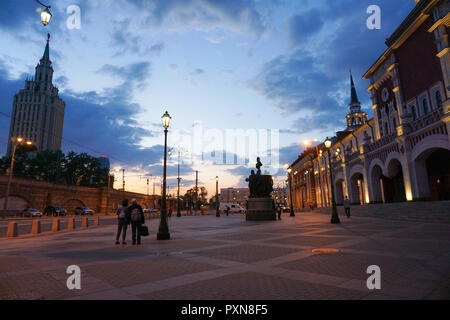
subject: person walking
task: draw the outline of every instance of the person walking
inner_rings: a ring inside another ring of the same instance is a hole
[[[126,234],[128,225],[130,222],[128,214],[127,216],[128,203],[128,199],[124,199],[122,202],[122,206],[118,208],[117,212],[118,220],[118,229],[116,239],[116,244],[118,245],[120,244],[119,240],[122,233],[122,244],[126,246]]]
[[[172,214],[172,208],[170,205],[169,210],[168,217],[171,218]]]
[[[277,205],[276,210],[278,214],[278,220],[282,220],[281,219],[282,210],[280,205]]]
[[[145,222],[145,218],[143,212],[142,207],[138,204],[136,199],[132,199],[132,204],[128,207],[127,211],[127,215],[129,215],[132,227],[132,237],[133,245],[140,245],[141,243],[141,239],[140,228]]]
[[[344,200],[344,205],[345,213],[348,219],[349,217],[350,219],[351,213],[350,215],[351,204],[350,199],[349,201],[348,196],[346,196]]]
[[[226,216],[229,216],[230,210],[230,208],[227,204],[226,209]]]

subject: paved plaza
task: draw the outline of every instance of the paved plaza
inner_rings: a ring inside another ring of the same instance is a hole
[[[348,219],[341,217],[341,225],[331,225],[327,214],[307,212],[290,219],[286,214],[280,222],[245,222],[243,215],[223,216],[217,219],[214,215],[174,218],[169,221],[172,241],[156,241],[158,220],[148,220],[151,236],[143,239],[143,246],[132,246],[129,233],[127,246],[113,244],[116,227],[110,223],[96,228],[14,239],[0,239],[0,299],[82,299],[221,300],[284,299],[288,300],[307,299],[450,299],[450,224],[397,221],[373,218],[355,217]],[[372,264],[381,268],[381,290],[370,291],[366,286],[367,268]],[[81,290],[68,291],[66,267],[77,264],[81,269]],[[318,248],[338,248],[338,253],[316,254],[311,251]]]

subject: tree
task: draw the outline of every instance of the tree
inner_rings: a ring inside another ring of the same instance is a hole
[[[29,148],[19,146],[16,152],[14,174],[17,176],[30,177],[36,180],[41,180],[72,185],[99,187],[107,186],[108,182],[108,168],[101,168],[100,160],[85,153],[78,154],[74,152],[70,152],[66,155],[60,151],[55,151],[49,150],[38,152],[30,152]],[[6,174],[11,160],[9,157],[0,158],[0,173]]]

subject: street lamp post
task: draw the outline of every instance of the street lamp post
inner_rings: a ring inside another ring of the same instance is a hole
[[[17,147],[22,144],[25,142],[26,144],[30,146],[32,145],[32,141],[26,141],[26,143],[23,138],[19,137],[15,139],[14,144],[12,156],[10,166],[8,181],[6,192],[3,209],[4,211],[4,217],[6,217],[6,211],[8,207],[8,203],[10,190],[13,176],[14,165],[15,159],[15,155]]]
[[[294,209],[293,207],[292,190],[293,185],[292,184],[292,169],[290,168],[288,168],[289,185],[289,189],[290,205],[290,217],[295,217]]]
[[[180,199],[180,183],[181,179],[180,174],[180,164],[181,150],[178,150],[178,175],[177,182],[178,180],[177,197],[177,217],[181,217]]]
[[[166,192],[166,183],[167,161],[167,136],[168,130],[170,123],[171,118],[167,111],[162,117],[162,121],[165,135],[164,154],[163,182],[162,199],[161,208],[160,221],[159,230],[157,236],[157,240],[170,240],[170,235],[168,227],[167,216]]]
[[[219,177],[217,175],[216,177],[216,217],[220,217],[219,200],[218,185],[219,181]]]
[[[330,173],[331,194],[332,202],[332,212],[331,223],[334,224],[339,224],[340,222],[338,215],[336,204],[334,190],[334,183],[332,170],[330,153],[331,151],[332,141],[327,137],[326,141],[324,142],[325,146],[328,150],[328,162]]]
[[[52,15],[49,10],[51,7],[52,6],[48,6],[42,3],[38,0],[35,1],[41,5],[42,6],[46,8],[40,12],[41,17],[41,21],[44,26],[47,26],[49,23],[52,17]]]

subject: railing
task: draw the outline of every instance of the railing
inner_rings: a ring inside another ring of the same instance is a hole
[[[349,162],[354,160],[358,158],[359,158],[360,154],[360,152],[358,151],[356,152],[354,152],[348,155],[345,155],[345,162]]]
[[[390,134],[392,135],[385,136],[371,144],[370,143],[367,147],[367,152],[371,152],[372,151],[377,150],[393,142],[397,136],[397,134],[395,133]]]
[[[432,124],[441,120],[444,114],[443,112],[443,108],[439,108],[428,114],[414,121],[410,124],[411,130],[413,132],[420,130]]]

